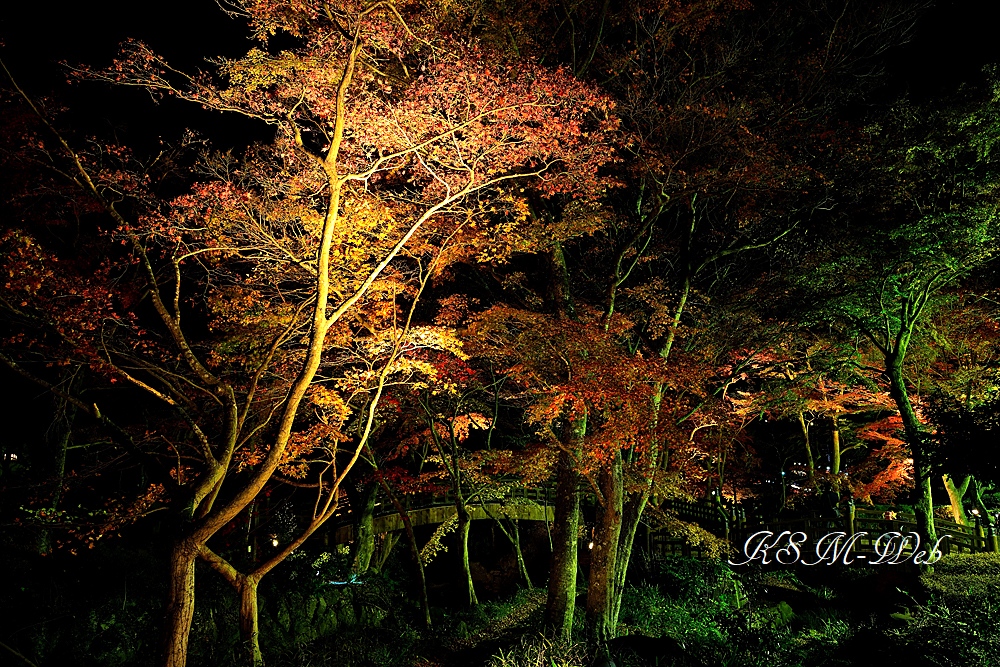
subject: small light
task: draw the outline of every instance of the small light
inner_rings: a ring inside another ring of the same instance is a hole
[[[594,543],[592,540],[588,545],[588,549],[591,549],[591,551],[594,547]]]
[[[972,509],[971,511],[974,516],[979,516],[980,513],[978,509]]]
[[[248,554],[250,552],[252,552],[252,545],[248,544],[247,547]]]
[[[276,537],[272,539],[272,546],[276,547],[279,545],[279,541]]]
[[[783,478],[786,474],[785,471],[781,471],[781,475]]]
[[[16,454],[12,453],[10,454],[9,455],[9,460],[14,461],[15,461],[19,458],[18,457]]]

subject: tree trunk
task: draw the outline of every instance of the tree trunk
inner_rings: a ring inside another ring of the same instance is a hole
[[[598,643],[604,643],[614,637],[616,628],[612,623],[611,608],[617,558],[622,526],[623,502],[623,483],[622,456],[620,450],[615,452],[613,458],[599,474],[599,486],[604,500],[598,507],[593,543],[586,606],[587,627],[589,638]]]
[[[913,460],[915,489],[917,493],[917,502],[913,505],[918,532],[930,547],[937,539],[934,523],[931,487],[930,467],[926,459],[923,444],[922,428],[908,395],[903,375],[902,362],[906,341],[900,344],[899,351],[886,355],[886,373],[890,382],[890,394],[899,409],[905,433],[911,452]]]
[[[355,532],[351,572],[357,574],[363,574],[369,570],[375,549],[375,536],[373,526],[373,516],[378,487],[373,482],[365,485],[357,498]]]
[[[810,440],[810,425],[806,423],[803,411],[798,412],[798,419],[803,435],[808,468],[808,478],[811,485],[815,485],[815,463]]]
[[[831,428],[832,442],[832,473],[835,477],[840,474],[841,460],[841,447],[839,421],[838,415],[834,414],[831,417],[832,424]],[[839,482],[837,491],[839,491]]]
[[[982,486],[979,479],[973,476],[972,481],[974,488],[974,493],[973,500],[976,507],[979,511],[981,517],[988,517],[990,516],[981,496],[982,490]]]
[[[253,576],[240,576],[237,584],[240,597],[240,614],[239,621],[243,652],[245,663],[257,667],[264,665],[259,641],[258,580]]]
[[[627,502],[623,502],[622,532],[619,540],[615,571],[609,606],[610,626],[616,629],[621,607],[622,598],[635,539],[644,511],[652,496],[656,472],[661,466],[666,469],[667,448],[663,449],[661,456],[659,443],[654,436],[649,448],[643,490],[634,496]],[[651,432],[655,434],[659,421],[663,395],[663,383],[657,383],[651,398],[651,411],[652,417]]]
[[[649,498],[648,492],[633,497],[629,502],[623,504],[622,527],[615,563],[615,572],[610,593],[609,612],[609,625],[613,628],[617,627],[623,593],[630,561],[635,539],[642,515]]]
[[[958,524],[968,526],[969,522],[964,510],[963,499],[969,487],[972,476],[967,474],[960,484],[956,485],[952,477],[945,473],[942,478],[946,490],[949,496],[953,520]]]
[[[519,525],[518,519],[512,520],[513,528],[513,544],[520,574],[527,588],[531,589],[533,586],[526,565],[521,547]]]
[[[173,547],[170,559],[169,585],[165,618],[165,645],[162,665],[166,667],[186,667],[189,635],[193,617],[195,598],[195,564],[199,548],[188,540],[179,540]]]
[[[420,586],[421,606],[424,616],[424,624],[427,629],[432,628],[432,621],[429,609],[429,602],[424,568],[420,555],[420,549],[416,539],[409,513],[399,500],[383,477],[379,473],[379,483],[392,503],[403,523],[411,553],[414,560]]]
[[[561,319],[565,317],[575,320],[575,309],[570,288],[570,277],[563,250],[562,244],[554,240],[551,255],[552,275],[551,288],[556,314]]]
[[[571,635],[575,608],[578,554],[578,540],[580,517],[580,502],[579,479],[574,469],[573,458],[563,450],[559,458],[554,507],[554,520],[552,526],[552,553],[549,577],[545,624],[567,640]]]
[[[461,564],[462,571],[467,590],[467,606],[472,607],[478,605],[478,600],[475,593],[470,564],[469,555],[468,541],[471,523],[471,516],[460,495],[457,503],[458,515],[458,532],[460,544]]]

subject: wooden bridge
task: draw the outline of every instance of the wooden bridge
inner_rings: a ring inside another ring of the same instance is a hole
[[[499,497],[492,497],[484,502],[470,502],[467,506],[473,520],[492,519],[513,519],[552,522],[554,518],[554,487],[543,486],[533,488],[513,487]],[[417,526],[442,523],[457,515],[454,493],[449,491],[441,494],[425,494],[416,497],[407,512],[412,526]],[[404,530],[403,519],[389,502],[376,504],[372,530],[377,534]],[[330,541],[334,544],[348,543],[354,539],[354,528],[352,518],[348,511],[335,518],[336,523],[330,534]]]

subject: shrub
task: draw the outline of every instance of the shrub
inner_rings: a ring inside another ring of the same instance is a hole
[[[524,637],[519,644],[508,652],[501,651],[490,659],[487,667],[584,667],[589,664],[586,650],[583,644],[561,639],[553,639],[540,635],[535,637]]]

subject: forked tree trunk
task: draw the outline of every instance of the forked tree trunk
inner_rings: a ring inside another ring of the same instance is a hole
[[[619,449],[598,475],[599,487],[604,500],[598,506],[591,559],[586,606],[587,630],[590,639],[600,644],[614,638],[616,630],[611,617],[612,590],[614,586],[618,548],[621,535],[623,507],[623,465],[621,452]]]
[[[958,485],[956,485],[953,478],[948,474],[944,474],[942,478],[945,488],[949,496],[953,520],[960,525],[969,525],[968,519],[964,510],[963,501],[972,479],[972,475],[966,475]]]
[[[520,575],[526,586],[530,589],[533,587],[526,565],[521,548],[519,526],[518,519],[510,519],[511,530],[508,530],[500,519],[492,514],[485,504],[482,507],[485,512],[494,522],[496,527],[498,527],[514,549]]]
[[[623,503],[622,526],[615,563],[614,576],[610,592],[609,611],[609,624],[612,629],[617,627],[628,569],[638,528],[641,523],[641,517],[651,495],[647,492],[633,496],[628,502]]]
[[[653,495],[656,472],[660,469],[666,469],[668,450],[661,447],[655,436],[659,422],[664,388],[662,383],[657,383],[651,398],[651,410],[652,420],[650,432],[654,434],[647,456],[644,484],[642,490],[623,503],[622,527],[615,564],[615,572],[609,606],[610,627],[616,628],[621,607],[621,603],[635,539],[644,511]],[[664,347],[662,353],[667,356],[670,351]]]
[[[546,605],[545,625],[565,639],[571,636],[575,609],[578,556],[578,542],[580,519],[580,501],[579,480],[571,455],[564,451],[559,456],[554,507],[554,519],[551,532],[552,550]]]

